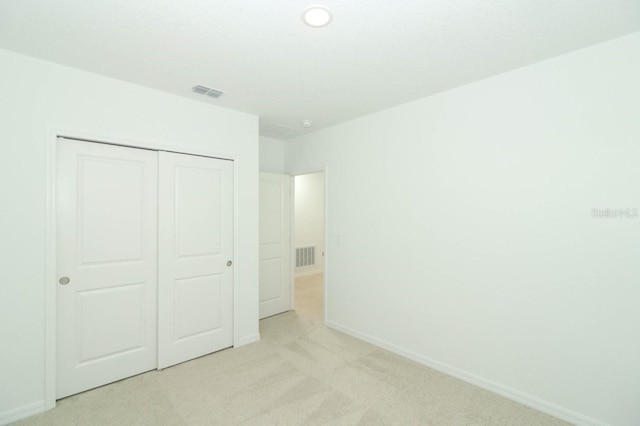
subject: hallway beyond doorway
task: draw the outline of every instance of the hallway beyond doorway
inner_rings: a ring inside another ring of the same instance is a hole
[[[295,278],[295,311],[301,316],[306,317],[320,323],[324,323],[323,312],[323,273],[309,275]]]

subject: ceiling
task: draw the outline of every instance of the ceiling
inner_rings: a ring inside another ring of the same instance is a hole
[[[0,47],[14,51],[216,105],[259,115],[261,135],[286,139],[374,112],[613,38],[640,30],[640,0],[178,0],[0,0]],[[313,3],[325,4],[335,15],[329,27],[311,28],[301,21],[302,12]],[[214,99],[191,92],[196,83],[224,91],[222,98]],[[314,125],[307,129],[300,122],[311,119]]]

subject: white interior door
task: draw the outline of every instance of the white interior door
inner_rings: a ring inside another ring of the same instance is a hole
[[[290,310],[291,306],[291,266],[290,262],[291,252],[291,180],[291,176],[267,173],[260,173],[260,200],[259,205],[260,213],[259,232],[260,252],[259,257],[260,261],[259,280],[260,292],[259,315],[260,319]]]
[[[159,185],[161,189],[159,200],[159,342],[158,367],[163,368],[232,346],[233,340],[233,161],[164,152],[159,152]]]
[[[57,399],[156,368],[157,344],[157,284],[157,152],[70,140],[58,139],[57,194],[57,270],[60,281],[57,287]]]

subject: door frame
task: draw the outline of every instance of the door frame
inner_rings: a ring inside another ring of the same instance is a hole
[[[328,291],[329,261],[329,242],[328,237],[329,233],[328,210],[328,166],[325,166],[319,169],[312,169],[309,171],[298,171],[290,174],[291,178],[291,262],[290,260],[291,268],[291,310],[295,309],[294,300],[295,302],[295,208],[295,177],[298,176],[324,172],[323,214],[324,261],[323,278],[323,323],[327,322]]]
[[[148,140],[133,140],[118,136],[99,135],[68,129],[48,129],[46,139],[46,273],[44,281],[44,316],[45,322],[44,345],[44,386],[43,402],[45,411],[54,408],[56,404],[56,317],[57,301],[56,294],[57,276],[56,185],[57,163],[57,143],[58,137],[98,143],[109,144],[118,146],[159,151],[165,151],[230,160],[234,162],[234,170],[233,177],[234,181],[233,226],[233,252],[234,264],[240,257],[238,251],[239,246],[238,217],[239,198],[238,189],[240,161],[239,155],[226,152],[191,149],[186,150],[176,145],[161,144]],[[233,271],[233,340],[234,348],[241,340],[238,335],[239,313],[238,305],[239,295],[239,268],[235,267]]]
[[[295,275],[294,277],[295,269],[295,175],[289,175],[290,185],[290,194],[289,207],[290,223],[289,242],[290,246],[289,261],[290,266],[289,277],[290,302],[289,311],[295,311]]]

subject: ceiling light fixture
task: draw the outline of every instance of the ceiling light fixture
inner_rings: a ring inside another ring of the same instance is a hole
[[[307,8],[303,14],[302,18],[305,23],[306,24],[312,27],[322,27],[327,25],[331,22],[332,18],[332,14],[325,6],[319,5],[314,5]]]
[[[310,120],[306,120],[302,121],[302,126],[305,128],[310,128],[312,125],[312,121]]]

